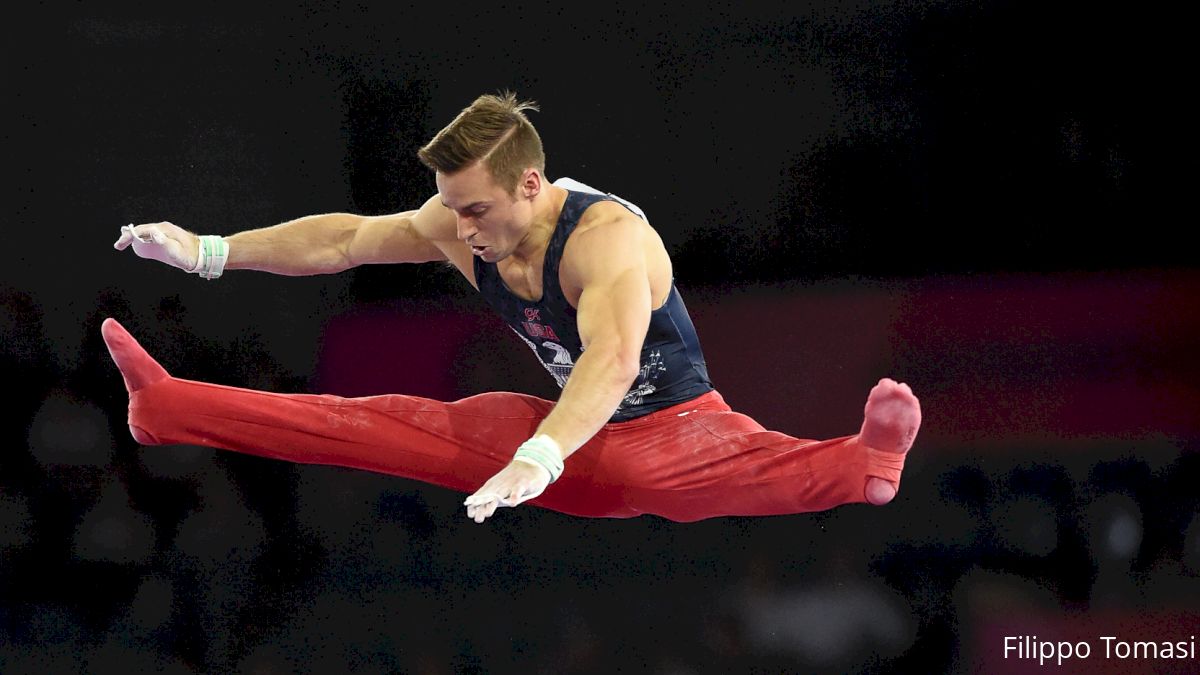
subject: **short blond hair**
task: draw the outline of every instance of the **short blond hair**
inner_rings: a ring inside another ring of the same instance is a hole
[[[534,101],[519,101],[514,93],[506,91],[496,95],[482,95],[460,112],[452,122],[436,134],[433,139],[418,151],[418,157],[429,169],[446,174],[452,174],[477,162],[483,160],[497,184],[509,191],[515,191],[525,169],[534,168],[545,174],[545,157],[540,136],[524,114],[526,110],[539,110]]]

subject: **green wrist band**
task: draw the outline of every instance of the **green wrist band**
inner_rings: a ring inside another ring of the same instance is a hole
[[[556,441],[544,434],[538,434],[523,443],[518,449],[514,456],[514,461],[519,461],[540,466],[549,472],[551,483],[555,482],[561,475],[564,469],[561,448]]]
[[[208,280],[216,279],[221,276],[228,257],[229,246],[223,237],[214,235],[201,235],[199,239],[199,247],[196,267],[189,271],[198,274]]]

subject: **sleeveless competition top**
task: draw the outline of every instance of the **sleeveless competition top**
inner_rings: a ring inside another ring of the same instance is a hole
[[[617,201],[644,220],[646,215],[638,207],[614,195],[603,193],[569,178],[560,178],[553,184],[568,190],[568,196],[545,254],[543,265],[543,290],[541,300],[527,301],[511,292],[501,278],[496,265],[474,258],[474,273],[480,291],[486,301],[528,345],[560,386],[564,386],[583,350],[576,323],[576,310],[566,300],[559,283],[559,267],[564,247],[586,209],[598,201]],[[626,421],[686,401],[713,390],[696,332],[679,293],[673,282],[666,303],[652,312],[648,331],[641,352],[641,369],[631,388],[611,418],[612,422]]]

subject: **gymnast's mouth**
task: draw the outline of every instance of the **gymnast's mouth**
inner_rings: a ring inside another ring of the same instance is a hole
[[[483,246],[471,245],[471,249],[473,254],[478,256],[483,254],[487,250],[488,246]]]

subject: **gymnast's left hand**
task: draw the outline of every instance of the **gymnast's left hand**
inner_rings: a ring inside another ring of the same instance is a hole
[[[514,507],[541,494],[550,482],[550,472],[544,468],[520,461],[514,461],[490,479],[478,490],[464,501],[468,517],[479,523],[492,516],[498,507]]]

